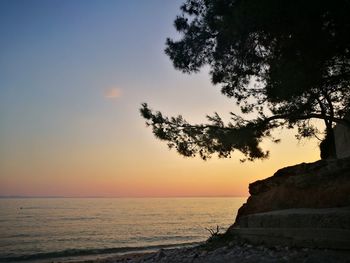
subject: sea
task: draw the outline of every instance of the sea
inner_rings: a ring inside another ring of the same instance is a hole
[[[239,207],[246,201],[246,197],[223,197],[219,198],[0,198],[0,262],[66,262],[106,257],[118,254],[153,251],[163,248],[171,248],[195,245],[205,241],[210,235],[208,229],[216,229],[218,225],[222,233],[233,223]]]

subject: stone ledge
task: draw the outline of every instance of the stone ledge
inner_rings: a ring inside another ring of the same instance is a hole
[[[237,220],[237,225],[241,228],[257,228],[261,227],[272,228],[276,228],[280,227],[287,228],[337,228],[350,230],[350,207],[344,207],[342,208],[334,208],[312,209],[313,208],[290,209],[259,213],[243,216]]]
[[[254,214],[243,216],[236,222],[235,226],[229,229],[228,232],[254,244],[264,244],[270,246],[280,245],[287,246],[332,249],[339,249],[350,250],[350,207],[344,207],[342,208],[310,209],[290,209]]]
[[[325,228],[321,229],[317,228],[240,228],[236,227],[230,229],[230,233],[253,244],[262,244],[268,246],[280,246],[297,247],[316,248],[327,249],[350,250],[350,230]]]

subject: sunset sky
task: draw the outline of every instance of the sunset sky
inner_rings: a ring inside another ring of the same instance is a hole
[[[231,110],[239,113],[233,101],[220,94],[220,87],[211,85],[206,68],[199,74],[187,75],[175,70],[170,60],[164,53],[165,37],[178,37],[172,24],[183,0],[83,1],[76,0],[47,1],[1,0],[0,8],[0,195],[61,196],[104,196],[127,197],[158,196],[247,196],[249,183],[272,175],[278,168],[302,162],[309,162],[319,159],[318,140],[297,142],[292,131],[279,131],[275,133],[283,142],[275,145],[268,141],[264,145],[264,149],[270,149],[271,156],[268,160],[242,164],[239,160],[242,156],[235,152],[230,159],[219,159],[215,157],[205,162],[198,158],[185,158],[168,149],[165,143],[156,140],[145,124],[138,111],[142,102],[146,102],[154,109],[170,115],[182,114],[189,121],[198,123],[206,121],[205,116],[216,111],[226,117]]]

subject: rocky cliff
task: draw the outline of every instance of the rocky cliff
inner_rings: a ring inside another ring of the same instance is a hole
[[[250,196],[245,204],[239,209],[236,220],[236,224],[241,216],[257,213],[294,208],[316,208],[339,207],[350,206],[350,158],[327,160],[322,160],[312,163],[304,163],[297,165],[284,168],[277,171],[273,176],[263,180],[257,181],[249,185],[249,190]]]
[[[334,132],[336,148],[338,158],[342,158],[349,157],[350,155],[350,128],[344,125],[339,125],[339,124],[334,128]],[[346,120],[350,121],[350,111],[345,117]]]

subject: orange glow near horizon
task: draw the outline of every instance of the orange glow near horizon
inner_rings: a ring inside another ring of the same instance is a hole
[[[108,197],[182,197],[205,196],[247,196],[249,183],[271,176],[277,169],[302,162],[314,161],[318,159],[318,150],[316,141],[299,145],[295,139],[291,139],[292,133],[288,131],[287,135],[280,144],[265,143],[265,148],[271,149],[271,156],[268,160],[242,163],[239,162],[239,154],[234,153],[231,159],[219,159],[214,157],[208,161],[203,161],[198,158],[183,158],[173,151],[169,151],[164,143],[155,140],[148,129],[140,130],[148,137],[140,152],[133,153],[113,146],[91,149],[72,149],[71,155],[58,154],[57,151],[52,157],[57,159],[51,159],[46,156],[46,163],[42,162],[40,156],[34,156],[26,163],[22,160],[22,166],[13,166],[8,172],[14,174],[1,182],[1,195],[52,196],[83,197],[91,196]],[[28,172],[27,176],[17,176]]]

